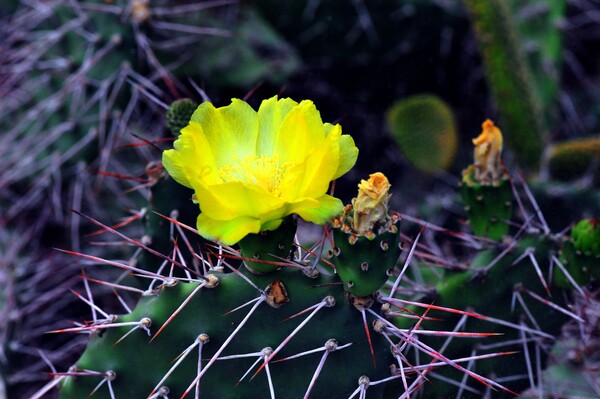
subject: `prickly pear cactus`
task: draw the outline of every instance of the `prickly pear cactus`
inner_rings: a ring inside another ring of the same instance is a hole
[[[510,192],[525,192],[534,211],[512,238],[507,233],[510,214],[501,214],[493,200],[485,201],[485,206],[472,206],[469,216],[485,238],[433,227],[439,234],[447,234],[480,251],[460,262],[447,259],[418,241],[427,223],[413,241],[402,265],[399,214],[389,210],[389,180],[379,172],[358,184],[358,195],[347,205],[326,193],[330,182],[350,169],[359,154],[350,135],[342,135],[340,126],[323,123],[313,103],[274,98],[264,101],[257,112],[240,99],[220,109],[207,102],[197,107],[172,148],[163,153],[164,172],[156,168],[150,217],[146,218],[147,240],[128,240],[160,259],[152,264],[146,256],[131,264],[75,253],[89,260],[115,266],[137,277],[135,284],[105,281],[111,288],[133,292],[139,299],[134,309],[121,316],[110,315],[88,300],[97,313],[93,320],[59,332],[90,333],[89,348],[70,370],[56,375],[62,398],[80,398],[93,394],[105,398],[187,396],[247,398],[264,397],[355,397],[384,398],[415,394],[429,377],[438,380],[427,394],[443,397],[464,391],[503,399],[531,387],[538,378],[531,370],[541,370],[563,322],[582,319],[567,307],[568,296],[583,293],[581,276],[573,271],[569,253],[597,258],[597,224],[594,219],[585,220],[573,227],[569,240],[552,233],[524,182]],[[464,172],[465,190],[506,190],[508,175],[501,161],[502,135],[490,120],[485,122],[482,134],[475,141],[475,163]],[[297,218],[324,225],[323,235],[309,243],[297,241]],[[552,280],[552,265],[558,265],[571,287],[561,286]],[[586,270],[583,277],[591,282],[597,275]],[[289,133],[297,146],[280,139]],[[478,346],[460,338],[481,339]],[[463,193],[464,201],[480,199]],[[556,257],[561,246],[564,264]],[[526,212],[523,198],[519,199],[521,211]]]
[[[114,321],[113,325],[121,325],[93,338],[86,352],[77,365],[80,375],[69,379],[62,391],[61,398],[86,398],[103,379],[110,385],[115,397],[146,397],[157,393],[161,387],[169,387],[171,397],[180,397],[189,387],[207,398],[225,397],[238,398],[269,397],[271,391],[278,397],[299,397],[310,392],[312,397],[348,397],[356,387],[358,379],[364,374],[376,379],[386,377],[390,354],[382,336],[372,337],[372,345],[378,349],[372,361],[360,314],[347,300],[339,286],[327,286],[337,280],[331,275],[307,276],[300,269],[288,268],[279,272],[260,276],[241,271],[256,287],[236,273],[210,272],[206,282],[167,284],[143,297],[133,312]],[[103,387],[94,396],[109,397],[109,387]],[[172,316],[172,320],[159,335],[155,333]],[[381,397],[381,388],[369,392],[375,397]],[[175,313],[184,301],[189,301],[180,312]],[[365,359],[358,363],[352,359]],[[258,373],[260,365],[266,367]],[[320,361],[323,367],[319,372]]]
[[[474,156],[475,162],[463,171],[463,176],[461,186],[461,194],[465,210],[469,218],[470,226],[476,235],[499,241],[508,231],[512,208],[512,193],[508,175],[505,170],[501,157],[503,138],[501,132],[489,119],[482,126],[484,131],[473,141],[475,145]]]
[[[231,245],[240,240],[241,254],[229,247],[229,256],[245,259],[244,268],[236,270],[221,256],[212,257],[207,253],[194,254],[203,257],[202,271],[192,277],[189,267],[183,275],[150,271],[141,264],[136,265],[135,272],[154,281],[142,292],[142,297],[135,310],[125,316],[113,317],[74,330],[94,332],[89,348],[73,370],[66,375],[61,397],[78,398],[91,394],[99,381],[107,386],[101,392],[109,397],[132,397],[143,393],[148,396],[163,394],[168,387],[172,395],[183,395],[192,390],[205,397],[307,396],[326,397],[351,394],[364,374],[377,380],[388,376],[389,348],[383,336],[371,337],[365,321],[365,307],[377,315],[381,304],[372,300],[360,310],[349,302],[333,270],[323,273],[313,266],[306,266],[298,254],[290,260],[297,225],[290,215],[281,220],[264,220],[273,228],[254,234],[251,229],[239,239],[237,230],[243,227],[234,215],[230,230],[224,231],[221,226],[207,225],[199,218],[197,227]],[[200,140],[205,131],[208,139],[223,138],[214,134],[232,119],[263,117],[272,111],[280,118],[288,112],[292,123],[307,121],[314,124],[319,115],[310,102],[297,103],[275,98],[265,102],[257,114],[246,104],[236,100],[230,107],[217,109],[206,103],[199,107],[171,152],[165,152],[165,166],[173,178],[193,188],[195,200],[201,204],[202,216],[210,217],[209,197],[202,191],[203,176],[188,171],[185,161],[189,151],[195,154],[199,149],[185,144],[193,137]],[[322,140],[311,144],[320,148],[334,146],[340,156],[328,179],[349,169],[356,160],[357,152],[350,137],[341,135],[340,129],[321,122]],[[177,200],[160,192],[169,186],[160,176],[161,190],[153,190],[153,208],[170,215],[179,213],[168,208],[191,200],[189,193]],[[248,191],[248,179],[258,180],[269,163],[263,158],[253,171],[255,155],[251,155],[245,168],[234,173],[247,174],[237,188]],[[154,223],[148,223],[152,244],[174,242],[171,230]],[[342,209],[338,199],[317,193],[330,207],[333,215]],[[235,134],[249,134],[247,124],[237,123],[238,132],[225,131]],[[263,140],[274,140],[280,120],[274,122],[275,127]],[[383,386],[371,389],[375,397],[381,397]],[[297,208],[296,213],[306,212],[309,219],[314,209]],[[172,263],[184,262],[184,257],[174,256]],[[140,377],[137,372],[151,365],[150,369]],[[169,222],[179,226],[179,221],[170,216]],[[369,359],[365,362],[355,363],[351,359]],[[201,122],[204,130],[192,130]],[[310,206],[318,200],[303,200]],[[241,207],[253,199],[247,196]],[[306,153],[310,156],[316,151],[309,148]],[[226,165],[224,173],[231,173],[230,167]],[[268,186],[277,192],[283,188]],[[230,149],[238,155],[241,149]],[[299,134],[311,134],[300,129]],[[246,370],[257,375],[245,375]]]
[[[397,102],[388,110],[386,118],[387,126],[403,154],[409,162],[422,171],[429,173],[433,173],[441,169],[445,170],[449,169],[455,159],[458,146],[458,137],[454,115],[449,105],[440,98],[433,95],[416,95]]]
[[[379,290],[393,274],[393,270],[400,255],[399,216],[395,214],[389,215],[387,211],[390,184],[385,176],[379,172],[371,175],[368,181],[363,180],[359,185],[359,195],[353,201],[334,222],[335,245],[326,256],[333,261],[336,271],[343,283],[346,291],[358,297],[366,297]]]

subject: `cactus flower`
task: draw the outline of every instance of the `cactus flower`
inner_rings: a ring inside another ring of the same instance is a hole
[[[474,152],[475,166],[475,180],[481,183],[488,183],[496,181],[502,176],[504,172],[501,159],[501,155],[503,143],[503,139],[501,131],[494,124],[489,118],[482,125],[482,133],[472,141],[475,146]]]
[[[352,226],[355,233],[362,235],[369,231],[372,231],[376,224],[382,224],[386,223],[388,216],[388,208],[389,190],[391,186],[386,176],[381,171],[370,175],[369,180],[361,180],[358,186],[358,196],[353,199],[352,203],[354,211],[353,226]]]
[[[287,215],[296,214],[309,222],[324,224],[343,210],[341,200],[326,194],[331,181],[345,174],[356,162],[358,151],[350,135],[342,135],[340,126],[322,122],[319,112],[311,101],[307,100],[298,103],[288,98],[280,99],[274,97],[263,101],[257,112],[243,101],[234,98],[229,106],[217,108],[207,101],[198,107],[174,144],[174,148],[163,152],[163,165],[174,180],[194,190],[194,199],[199,205],[201,212],[197,220],[197,227],[200,234],[208,239],[230,245],[236,243],[248,234],[277,229]]]

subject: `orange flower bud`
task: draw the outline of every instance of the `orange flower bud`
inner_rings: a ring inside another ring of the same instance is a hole
[[[387,178],[384,174],[378,172],[370,175],[369,180],[361,180],[358,186],[359,189],[358,196],[352,200],[353,210],[354,208],[353,229],[357,234],[366,235],[368,232],[372,232],[374,227],[378,224],[385,224],[389,218],[388,215],[388,208],[389,190],[391,186]]]

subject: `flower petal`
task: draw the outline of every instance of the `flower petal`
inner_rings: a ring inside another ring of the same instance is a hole
[[[194,197],[200,205],[201,214],[198,219],[198,229],[203,236],[229,244],[235,243],[249,233],[276,229],[286,216],[295,213],[309,222],[324,224],[343,210],[342,201],[326,194],[330,181],[346,173],[356,161],[358,150],[350,136],[342,134],[340,125],[324,124],[318,111],[311,101],[305,100],[298,104],[294,100],[273,98],[264,101],[256,113],[246,102],[235,99],[226,107],[216,108],[210,103],[202,103],[194,113],[188,126],[184,128],[173,149],[164,152],[163,163],[167,171],[180,183],[194,189]]]
[[[274,149],[277,136],[280,132],[279,128],[283,120],[293,107],[299,104],[290,98],[278,99],[276,96],[262,102],[258,110],[259,127],[258,140],[256,149],[257,155],[270,156],[274,154]]]
[[[280,198],[275,197],[261,187],[239,182],[228,182],[210,186],[198,185],[194,187],[196,196],[199,200],[201,212],[214,219],[219,220],[227,220],[235,218],[239,216],[251,216],[260,220],[260,216],[283,206],[283,202]]]
[[[228,220],[219,220],[213,219],[202,212],[197,219],[197,228],[200,235],[206,239],[221,243],[228,245],[233,245],[239,241],[248,234],[261,232],[261,224],[259,220],[248,216],[242,216]]]
[[[349,171],[354,165],[356,163],[359,151],[355,144],[353,138],[349,135],[341,135],[339,142],[339,147],[340,151],[338,168],[333,177],[333,179],[337,179]]]
[[[290,162],[294,164],[305,162],[306,158],[310,151],[316,148],[320,148],[325,140],[325,130],[320,115],[312,101],[304,100],[299,104],[288,112],[282,121],[275,138],[274,153],[278,155],[281,162]]]
[[[330,183],[337,169],[339,162],[339,153],[340,151],[338,142],[341,135],[341,126],[335,125],[325,137],[318,148],[314,148],[307,157],[304,163],[306,170],[301,182],[297,183],[300,188],[298,194],[299,197],[318,197],[326,193]],[[324,131],[330,126],[324,126]]]
[[[255,155],[256,145],[258,134],[258,115],[249,104],[238,99],[232,99],[231,104],[224,107],[216,108],[209,102],[202,103],[192,115],[191,120],[201,125],[208,144],[213,150],[215,160],[218,167],[240,161],[246,157]]]
[[[162,159],[163,165],[171,177],[181,184],[192,189],[195,182],[202,180],[208,183],[217,183],[220,181],[212,150],[206,139],[201,125],[195,122],[191,122],[188,126],[182,129],[179,137],[174,143],[174,149],[164,151]]]
[[[343,208],[343,202],[339,199],[326,194],[316,199],[308,198],[291,205],[290,213],[297,213],[303,220],[310,222],[323,225],[330,221],[335,216],[342,212]]]

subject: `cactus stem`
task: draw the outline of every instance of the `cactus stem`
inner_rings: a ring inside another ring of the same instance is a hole
[[[197,385],[201,378],[217,359],[223,351],[229,344],[246,323],[254,312],[262,302],[268,301],[266,295],[261,295],[252,308],[248,313],[242,320],[235,329],[228,337],[219,349],[215,353],[206,365],[197,375],[190,385],[183,394],[180,399],[184,399],[189,393],[193,387]]]
[[[408,255],[404,263],[403,267],[395,281],[390,292],[390,296],[393,297],[398,286],[403,276],[411,261],[421,235],[424,231],[428,225],[426,224],[421,227],[421,228],[414,241],[412,245]]]

